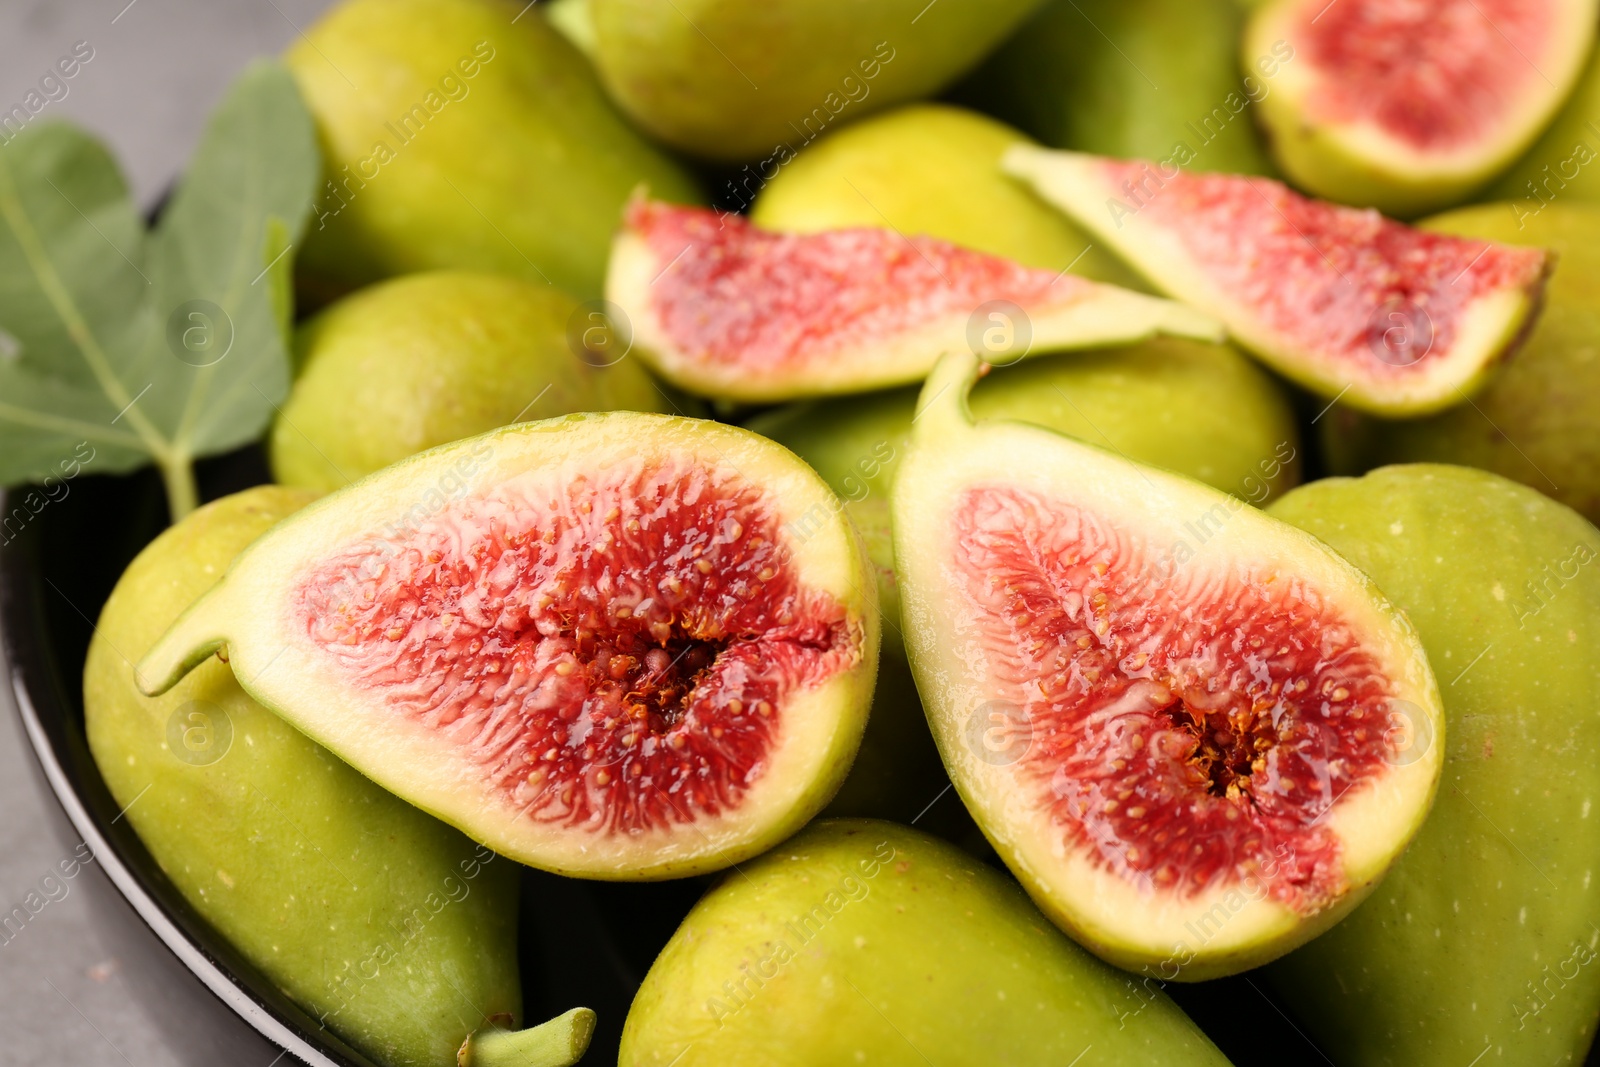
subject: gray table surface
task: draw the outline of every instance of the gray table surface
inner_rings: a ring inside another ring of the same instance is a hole
[[[94,56],[68,84],[68,93],[40,114],[78,122],[104,138],[122,162],[136,196],[145,204],[160,194],[192,150],[208,110],[236,71],[253,57],[278,52],[315,18],[329,0],[84,0],[0,0],[0,113],[17,104],[60,57],[85,40]],[[77,1065],[147,1067],[228,1063],[229,1067],[270,1067],[278,1053],[236,1024],[216,1000],[176,963],[92,863],[13,940],[0,945],[0,1065]],[[0,914],[20,903],[77,843],[44,786],[7,691],[0,693]]]

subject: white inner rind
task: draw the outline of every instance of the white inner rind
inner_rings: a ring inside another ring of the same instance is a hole
[[[669,266],[653,254],[644,238],[624,229],[614,241],[607,280],[607,299],[625,312],[632,326],[634,351],[667,380],[698,393],[751,402],[767,402],[862,391],[921,380],[942,352],[970,349],[971,310],[928,321],[895,337],[868,339],[864,344],[814,352],[771,367],[720,360],[683,350],[667,333],[655,309],[651,286]],[[1223,327],[1209,314],[1166,300],[1065,274],[1057,286],[1062,298],[1024,307],[1032,337],[1028,355],[1138,341],[1159,334],[1220,341]]]
[[[542,869],[597,878],[666,877],[718,869],[760,852],[802,825],[829,799],[847,772],[859,744],[875,675],[879,633],[874,584],[855,533],[826,483],[785,450],[745,429],[655,414],[609,413],[521,424],[415,456],[303,509],[245,550],[221,582],[177,626],[198,635],[210,627],[227,640],[230,663],[245,690],[374,780],[506,856]],[[657,830],[618,834],[534,821],[460,748],[385,704],[382,692],[354,687],[334,659],[308,635],[292,593],[318,563],[377,535],[474,457],[462,496],[476,495],[513,481],[560,491],[578,476],[652,457],[719,468],[760,489],[779,526],[806,533],[788,537],[789,563],[805,586],[832,594],[863,634],[860,662],[812,689],[792,689],[781,710],[764,769],[736,806],[713,818],[694,811],[692,821]]]
[[[895,494],[896,553],[903,591],[906,639],[939,747],[957,788],[985,832],[1039,905],[1058,923],[1111,962],[1169,978],[1180,969],[1186,979],[1227,974],[1272,958],[1313,937],[1355,906],[1405,846],[1425,818],[1443,765],[1443,717],[1436,685],[1411,624],[1360,573],[1309,535],[1201,484],[1146,468],[1046,431],[1011,423],[985,422],[973,430],[950,434],[946,425],[911,449],[898,476]],[[1050,815],[1040,782],[1024,773],[1023,762],[1001,767],[979,757],[966,742],[967,718],[1003,691],[992,679],[971,621],[956,607],[966,601],[956,531],[952,519],[969,487],[1000,486],[1061,501],[1102,516],[1159,548],[1187,540],[1197,554],[1182,567],[1223,570],[1235,581],[1239,561],[1307,583],[1335,603],[1393,684],[1395,697],[1424,709],[1431,719],[1432,745],[1416,762],[1387,768],[1337,801],[1326,822],[1339,841],[1350,892],[1318,916],[1301,915],[1242,884],[1211,889],[1187,899],[1141,886],[1098,864]],[[1197,546],[1182,527],[1223,503],[1232,510],[1222,533]]]
[[[1179,234],[1134,212],[1114,222],[1106,204],[1121,194],[1104,175],[1099,157],[1018,146],[1008,151],[1002,163],[1007,172],[1029,181],[1040,194],[1097,235],[1162,290],[1219,316],[1235,340],[1284,374],[1328,397],[1338,396],[1346,403],[1378,412],[1420,414],[1458,403],[1473,391],[1491,362],[1515,339],[1534,304],[1524,289],[1503,289],[1482,294],[1464,306],[1456,322],[1454,340],[1448,351],[1428,354],[1419,366],[1400,368],[1379,380],[1355,373],[1344,359],[1301,347],[1297,341],[1266,325],[1251,307],[1233,298],[1189,252]]]

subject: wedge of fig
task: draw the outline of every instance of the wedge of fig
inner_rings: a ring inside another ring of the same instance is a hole
[[[1318,424],[1325,458],[1335,474],[1356,474],[1387,465],[1420,462],[1450,463],[1485,469],[1521,482],[1600,523],[1600,360],[1595,360],[1600,328],[1600,204],[1561,201],[1519,216],[1520,205],[1493,203],[1463,208],[1424,220],[1420,225],[1439,232],[1542,246],[1556,255],[1541,315],[1515,357],[1497,371],[1471,404],[1461,404],[1423,419],[1381,420],[1335,405]]]
[[[1207,315],[1175,303],[1058,272],[1035,269],[938,240],[871,226],[800,235],[766,231],[737,216],[642,199],[631,204],[612,251],[607,283],[607,298],[628,317],[635,351],[667,380],[694,393],[732,400],[761,402],[855,392],[920,380],[944,350],[974,347],[993,362],[1010,362],[1028,353],[1132,342],[1161,332],[1217,340],[1222,327]]]
[[[1022,423],[971,421],[964,400],[980,368],[974,356],[945,356],[931,376],[893,492],[895,547],[909,656],[936,740],[956,788],[997,851],[1046,913],[1073,937],[1110,962],[1170,979],[1195,980],[1237,972],[1275,958],[1332,925],[1369,892],[1422,823],[1438,782],[1442,749],[1405,747],[1404,725],[1437,738],[1443,726],[1437,687],[1415,632],[1363,575],[1316,540],[1214,489]]]
[[[1284,64],[1273,92],[1259,100],[1259,115],[1277,161],[1291,181],[1317,195],[1406,217],[1458,203],[1505,168],[1532,144],[1571,92],[1595,37],[1596,0],[1359,0],[1275,0],[1254,10],[1244,34],[1245,57],[1289,49],[1294,61]]]
[[[1322,395],[1377,414],[1416,415],[1461,402],[1482,384],[1492,364],[1513,349],[1537,309],[1549,263],[1544,251],[1414,230],[1376,213],[1303,198],[1278,182],[1255,177],[1190,173],[1166,164],[1119,160],[1019,146],[1009,150],[1002,164],[1109,244],[1166,293],[1220,317],[1235,340],[1282,373]]]
[[[249,694],[382,785],[504,855],[548,871],[602,879],[664,878],[719,869],[761,851],[798,828],[827,802],[847,772],[862,733],[876,665],[879,635],[874,579],[841,506],[818,476],[786,450],[744,429],[672,416],[615,412],[519,424],[411,457],[309,506],[255,542],[152,648],[136,670],[141,690],[158,694],[216,651],[223,653]]]

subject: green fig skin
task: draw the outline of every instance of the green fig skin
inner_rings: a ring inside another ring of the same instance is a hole
[[[1590,808],[1600,793],[1600,733],[1595,730],[1600,677],[1600,533],[1576,513],[1520,485],[1488,473],[1441,464],[1387,467],[1360,478],[1317,481],[1282,497],[1268,512],[1319,537],[1367,573],[1416,625],[1441,684],[1447,721],[1447,756],[1437,800],[1421,832],[1373,895],[1338,926],[1264,972],[1333,1063],[1418,1067],[1481,1064],[1581,1063],[1600,1014],[1600,883],[1591,878],[1600,862],[1600,818]]]
[[[934,94],[967,71],[1039,4],[1040,0],[883,0],[866,5],[856,0],[676,0],[590,0],[599,71],[614,99],[649,135],[695,156],[729,162],[768,160],[781,166],[824,131],[892,105]]]
[[[975,415],[1029,421],[1119,452],[1131,460],[1181,472],[1258,505],[1299,482],[1299,438],[1290,406],[1273,379],[1231,346],[1161,337],[1124,348],[1032,358],[994,371],[977,386],[970,401]],[[894,471],[908,444],[920,386],[790,405],[761,414],[746,425],[792,449],[818,471],[838,495],[863,539],[876,576],[884,622],[879,680],[861,749],[847,781],[826,812],[833,815],[869,815],[907,820],[916,816],[946,782],[907,663],[900,626],[900,594],[895,574],[889,501]]]
[[[1108,251],[1100,248],[1065,215],[1041,200],[1032,190],[1000,171],[1000,157],[1010,145],[1032,140],[1018,130],[973,111],[942,104],[914,104],[875,116],[826,136],[797,157],[760,190],[749,215],[756,224],[775,230],[808,233],[837,228],[886,225],[906,235],[927,235],[1041,269],[1063,271],[1141,291],[1151,291],[1145,281]]]
[[[285,57],[316,120],[328,178],[296,265],[302,290],[319,303],[386,276],[439,268],[486,270],[559,286],[585,299],[600,296],[612,236],[627,198],[642,184],[657,198],[697,203],[701,194],[685,171],[629,128],[606,99],[588,59],[538,12],[504,0],[344,0],[300,37]]]
[[[1246,57],[1253,81],[1246,82],[1240,73],[1239,45],[1246,12],[1233,0],[1050,0],[959,89],[956,98],[1022,128],[1049,146],[1115,157],[1164,161],[1197,171],[1272,175],[1276,172],[1256,131],[1251,110],[1270,93],[1281,56]]]
[[[462,1041],[489,1016],[519,1018],[521,997],[515,951],[518,878],[515,866],[377,786],[245,695],[227,665],[214,657],[159,699],[138,693],[131,664],[193,600],[221,575],[235,554],[278,521],[315,498],[310,492],[266,485],[205,505],[156,539],[129,566],[105,606],[89,650],[83,682],[89,746],[108,787],[157,864],[198,914],[270,981],[327,1028],[384,1067],[453,1066]]]
[[[1064,1067],[1092,1047],[1095,1062],[1174,1067],[1228,1062],[1165,994],[1099,962],[1055,930],[1014,883],[946,843],[906,827],[869,820],[821,821],[726,879],[697,904],[649,971],[624,1024],[621,1066],[833,1067],[856,1063],[925,1067],[929,1063]]]
[[[1539,214],[1550,202],[1600,204],[1600,139],[1596,126],[1600,124],[1600,49],[1594,50],[1561,110],[1528,152],[1485,191],[1478,199],[1508,201],[1514,216],[1523,221]]]
[[[569,339],[569,324],[583,315],[575,299],[547,285],[491,275],[451,271],[411,275],[370,286],[326,308],[299,328],[295,344],[299,375],[273,427],[269,447],[274,477],[281,483],[329,492],[417,452],[519,421],[537,420],[578,411],[631,410],[671,412],[678,408],[636,360],[625,356],[608,366],[605,352],[580,359]]]
[[[1468,207],[1439,215],[1421,224],[1425,229],[1551,249],[1557,254],[1542,310],[1524,342],[1470,402],[1415,421],[1382,421],[1335,406],[1319,426],[1330,465],[1337,473],[1354,474],[1389,463],[1444,462],[1486,469],[1531,486],[1586,515],[1591,521],[1600,521],[1600,242],[1600,206],[1561,202],[1519,222],[1512,205],[1501,203]]]

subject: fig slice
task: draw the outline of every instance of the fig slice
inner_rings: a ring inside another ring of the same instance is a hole
[[[1328,398],[1339,397],[1350,406],[1393,416],[1422,414],[1464,401],[1483,384],[1494,362],[1511,352],[1537,313],[1550,261],[1545,251],[1416,230],[1372,212],[1309,199],[1268,178],[1189,173],[1175,166],[1016,146],[1007,152],[1002,165],[1109,244],[1165,293],[1207,310],[1222,320],[1235,340],[1285,375]]]
[[[1438,783],[1443,751],[1440,695],[1415,631],[1361,573],[1310,536],[1209,487],[1023,423],[971,420],[965,401],[980,364],[958,352],[942,359],[924,389],[912,440],[893,489],[893,519],[908,652],[933,733],[954,785],[996,850],[1048,916],[1108,962],[1168,979],[1197,980],[1234,973],[1273,959],[1328,928],[1367,895],[1422,824]]]
[[[1243,54],[1249,64],[1262,56],[1293,57],[1280,65],[1271,92],[1259,99],[1259,115],[1277,161],[1290,181],[1315,194],[1408,217],[1458,203],[1510,165],[1534,141],[1572,91],[1595,37],[1597,0],[1337,0],[1274,0],[1255,9],[1245,30]]]
[[[841,504],[817,475],[781,446],[737,427],[666,415],[613,412],[519,424],[409,457],[309,506],[259,538],[155,645],[136,669],[141,690],[156,695],[220,650],[249,694],[383,786],[504,855],[543,870],[598,879],[654,879],[716,870],[758,853],[797,829],[825,805],[843,780],[860,742],[876,669],[879,635],[874,579]]]
[[[1133,342],[1161,332],[1217,341],[1222,328],[1211,316],[1169,301],[1054,271],[1040,270],[924,236],[906,236],[888,228],[856,227],[802,235],[767,231],[737,216],[661,202],[634,200],[612,248],[606,297],[628,317],[634,349],[665,379],[693,393],[736,401],[761,402],[864,391],[923,379],[942,351],[969,347],[1000,363],[1028,354]]]

